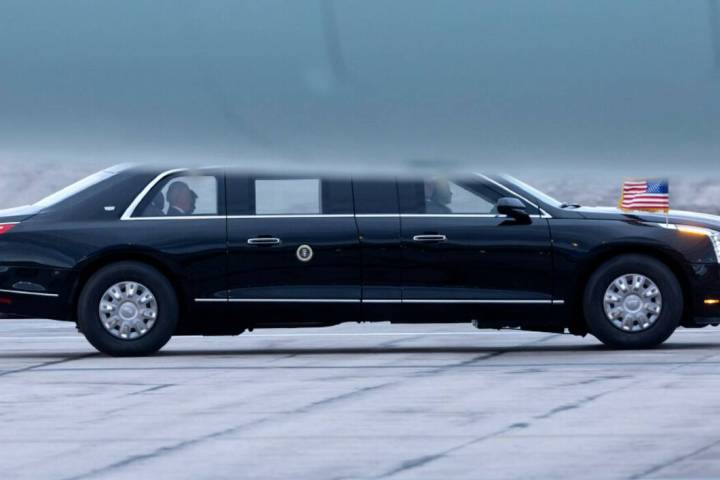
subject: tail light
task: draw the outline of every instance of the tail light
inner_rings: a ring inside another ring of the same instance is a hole
[[[8,232],[9,231],[17,225],[17,223],[0,223],[0,235],[1,235]]]

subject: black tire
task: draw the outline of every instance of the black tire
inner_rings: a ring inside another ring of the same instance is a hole
[[[80,294],[77,308],[79,329],[93,346],[101,352],[115,356],[140,356],[155,353],[167,343],[175,331],[179,314],[177,296],[172,286],[165,276],[152,267],[144,263],[127,261],[115,263],[104,267],[90,277]],[[157,315],[154,325],[141,337],[134,339],[124,339],[114,336],[103,326],[98,309],[103,295],[114,284],[125,281],[139,282],[151,290],[157,303]]]
[[[583,307],[585,318],[590,332],[606,345],[615,348],[636,349],[653,347],[661,344],[673,333],[680,323],[683,311],[683,292],[678,280],[674,274],[666,265],[652,257],[635,254],[628,254],[619,256],[601,265],[591,276],[584,292]],[[655,283],[662,295],[662,308],[656,321],[645,330],[636,332],[624,331],[614,325],[606,316],[603,304],[606,290],[615,279],[623,275],[632,273],[644,275]]]

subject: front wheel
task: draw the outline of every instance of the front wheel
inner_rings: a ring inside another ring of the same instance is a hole
[[[606,345],[617,348],[646,348],[661,344],[674,332],[681,320],[683,309],[683,293],[677,278],[667,266],[654,258],[642,255],[622,255],[601,265],[590,278],[584,293],[583,309],[590,332]]]
[[[135,356],[152,354],[161,348],[168,342],[175,330],[178,320],[178,304],[176,295],[167,278],[151,266],[138,262],[120,262],[103,267],[88,280],[80,295],[78,305],[78,327],[92,345],[101,352],[116,356]]]

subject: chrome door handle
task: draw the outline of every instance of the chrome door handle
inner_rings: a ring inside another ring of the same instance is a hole
[[[260,246],[267,245],[276,245],[281,243],[281,240],[279,238],[271,237],[259,237],[255,238],[251,238],[246,241],[250,245],[256,245]]]
[[[440,234],[427,234],[425,235],[417,235],[413,236],[413,240],[417,242],[443,242],[447,241],[447,236]]]

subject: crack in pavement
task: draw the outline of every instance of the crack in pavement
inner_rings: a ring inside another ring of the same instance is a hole
[[[648,476],[658,472],[666,468],[688,459],[720,445],[720,440],[717,440],[709,444],[685,454],[679,456],[665,462],[659,463],[640,473],[628,477],[629,480],[637,480]]]
[[[81,474],[63,478],[62,480],[80,480],[95,477],[120,468],[146,460],[157,458],[159,456],[174,452],[190,446],[198,444],[202,442],[238,432],[244,429],[254,427],[270,420],[270,418],[262,418],[255,421],[214,432],[187,440],[179,441],[174,444],[160,447],[149,452],[130,456],[120,461],[101,467],[97,468]]]
[[[527,421],[522,422],[515,422],[503,428],[491,433],[460,444],[437,453],[423,456],[407,460],[396,467],[380,475],[371,478],[375,480],[384,479],[428,464],[455,452],[518,429],[530,428],[533,422]],[[542,414],[534,416],[533,419],[538,420],[544,420],[563,412],[580,408],[601,398],[608,395],[631,387],[641,383],[640,379],[627,384],[600,392],[596,394],[585,397],[573,403],[561,405],[553,408]]]
[[[190,439],[177,442],[173,444],[160,447],[146,453],[130,456],[117,462],[77,475],[65,478],[62,480],[79,480],[91,478],[147,460],[153,460],[160,456],[176,452],[185,448],[199,444],[206,441],[216,439],[261,425],[273,421],[277,415],[271,415],[254,421],[203,435]],[[307,413],[313,409],[337,402],[372,391],[378,390],[395,384],[396,382],[382,384],[355,389],[349,392],[310,403],[302,407],[286,412],[291,414],[300,413]]]
[[[150,452],[131,456],[112,464],[97,468],[83,474],[65,478],[64,480],[78,480],[90,478],[143,461],[153,459],[210,440],[233,434],[272,421],[275,416],[268,416],[255,421],[199,436],[188,440],[180,441],[174,444],[158,448]],[[351,391],[313,402],[287,413],[307,413],[317,408],[340,402],[359,395],[393,386],[411,379],[411,377],[397,382],[390,382],[355,389]],[[496,351],[487,354],[481,355],[457,364],[448,366],[434,371],[436,373],[458,365],[460,366],[495,357],[506,352]],[[404,469],[413,468],[433,460],[436,458],[429,458],[416,461],[412,467],[405,466]],[[517,423],[505,429],[520,428]],[[475,443],[479,439],[474,439],[467,444]],[[539,341],[546,341],[546,338]]]
[[[56,360],[40,363],[17,369],[9,370],[0,372],[0,377],[6,376],[14,374],[28,372],[41,368],[65,363],[83,359],[94,356],[98,356],[101,354],[94,352],[91,353],[83,354],[70,357],[67,357]]]

